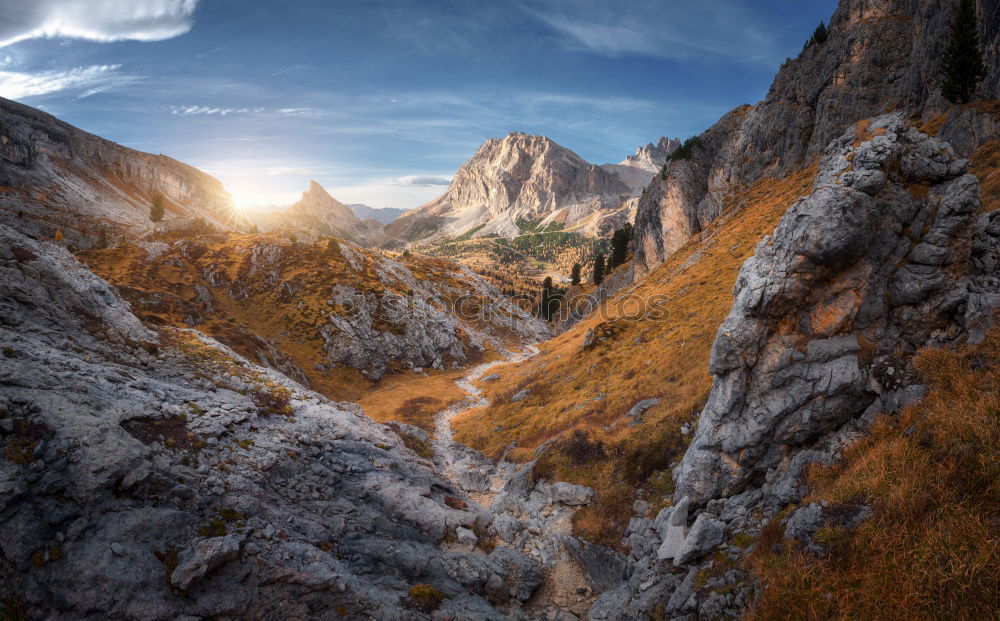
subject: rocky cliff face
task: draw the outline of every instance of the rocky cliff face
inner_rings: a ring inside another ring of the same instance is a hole
[[[767,176],[782,176],[819,156],[827,144],[854,122],[896,109],[926,119],[950,108],[939,92],[941,60],[954,3],[946,0],[844,0],[830,20],[830,37],[825,43],[809,45],[796,59],[787,61],[779,71],[764,101],[752,107],[737,108],[709,130],[688,160],[672,164],[666,178],[655,178],[640,202],[636,222],[636,267],[640,275],[659,263],[684,240],[714,218],[724,207],[724,197],[733,190]],[[979,88],[982,98],[1000,99],[997,11],[991,2],[980,3],[983,46],[990,72]]]
[[[95,244],[101,227],[135,234],[150,228],[149,214],[152,195],[159,191],[168,199],[163,223],[200,218],[219,226],[228,227],[240,224],[233,217],[231,198],[217,179],[166,156],[138,152],[87,133],[33,108],[0,98],[0,221],[40,237],[50,238],[61,227],[68,242],[82,248]]]
[[[258,214],[251,217],[261,230],[266,231],[281,229],[296,231],[302,231],[325,236],[333,236],[367,245],[374,243],[382,237],[382,226],[375,220],[363,220],[356,215],[353,210],[334,198],[317,181],[311,181],[309,187],[302,195],[301,199],[283,211]]]
[[[921,346],[946,344],[977,330],[1000,301],[994,254],[1000,249],[993,222],[995,213],[978,215],[979,187],[976,178],[965,173],[969,162],[956,156],[947,144],[908,128],[899,114],[879,118],[867,129],[878,134],[863,143],[853,129],[829,147],[813,193],[788,210],[773,235],[761,242],[754,257],[743,266],[736,287],[734,304],[713,345],[711,371],[717,378],[691,447],[676,474],[679,494],[698,503],[739,492],[755,477],[763,477],[798,447],[806,446],[868,410],[892,409],[909,395],[907,359]]]
[[[494,234],[504,237],[514,237],[520,233],[519,221],[541,221],[541,227],[552,223],[568,229],[581,226],[595,229],[605,214],[620,210],[622,202],[632,194],[632,189],[615,175],[600,167],[588,163],[571,151],[542,136],[513,133],[502,139],[490,139],[483,144],[472,158],[459,169],[445,194],[426,205],[403,215],[386,228],[388,235],[409,240],[430,240],[472,232],[475,237]]]
[[[864,432],[877,414],[896,411],[920,399],[925,391],[912,366],[913,355],[920,347],[948,345],[981,338],[1000,304],[1000,225],[998,212],[979,212],[979,183],[950,145],[911,128],[901,112],[859,124],[827,147],[811,194],[794,203],[740,271],[729,316],[719,329],[712,350],[713,386],[691,442],[673,475],[676,486],[672,505],[652,519],[634,519],[629,529],[630,564],[625,582],[601,596],[589,612],[593,619],[635,618],[664,605],[667,615],[738,616],[749,600],[748,576],[737,567],[743,550],[725,543],[741,535],[756,537],[769,516],[801,499],[807,490],[801,479],[809,463],[833,464],[841,447]],[[870,509],[858,503],[828,511],[817,504],[799,510],[787,523],[786,537],[804,537],[826,523],[849,529],[872,514]],[[713,577],[704,590],[694,578],[702,572]],[[663,570],[664,562],[684,570],[680,574]],[[729,559],[713,573],[719,558]]]

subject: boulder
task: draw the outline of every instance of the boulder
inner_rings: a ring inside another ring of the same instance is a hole
[[[222,536],[196,540],[180,555],[178,565],[170,575],[170,583],[178,589],[185,590],[193,583],[220,566],[237,558],[241,547],[241,540],[233,535]]]
[[[679,566],[702,556],[724,541],[727,524],[703,512],[696,519],[674,558],[674,565]]]

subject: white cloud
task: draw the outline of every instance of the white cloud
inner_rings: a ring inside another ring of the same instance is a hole
[[[446,177],[422,175],[414,175],[412,176],[406,176],[395,179],[396,185],[421,186],[448,186],[452,181]]]
[[[157,41],[179,36],[191,29],[191,18],[199,0],[0,0],[0,48],[27,39],[45,37],[68,37],[104,42],[127,40]]]
[[[109,89],[132,83],[138,80],[137,76],[119,73],[120,65],[97,65],[75,68],[63,71],[48,71],[36,73],[27,73],[7,71],[0,71],[0,96],[15,100],[62,91],[83,89],[76,99],[87,97]]]
[[[210,115],[227,116],[235,114],[245,114],[253,112],[258,113],[264,111],[264,108],[232,108],[224,107],[196,106],[170,106],[171,114],[183,116],[202,115]]]
[[[324,111],[316,108],[281,108],[274,111],[278,114],[283,116],[300,117],[317,117],[322,116],[326,113]]]

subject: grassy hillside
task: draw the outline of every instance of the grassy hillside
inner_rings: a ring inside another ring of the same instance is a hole
[[[727,200],[724,215],[633,288],[624,290],[571,330],[544,344],[540,354],[527,363],[499,368],[500,379],[482,384],[492,406],[465,414],[456,421],[457,439],[496,457],[516,442],[509,457],[522,461],[532,459],[538,446],[552,440],[555,444],[536,465],[537,475],[590,485],[597,491],[597,501],[576,514],[575,531],[592,540],[616,546],[637,498],[646,498],[657,508],[672,490],[669,470],[689,442],[681,427],[694,422],[709,392],[708,355],[717,328],[731,306],[733,288],[739,268],[763,236],[770,233],[791,202],[808,193],[817,169],[813,166],[781,180],[767,179]],[[625,415],[638,401],[657,397],[661,402],[644,413],[641,424],[631,426]],[[528,396],[514,403],[511,397],[526,390]],[[589,332],[594,337],[589,347],[582,346]]]
[[[344,364],[328,366],[320,330],[328,313],[350,313],[349,309],[329,305],[330,289],[339,283],[363,292],[411,294],[403,283],[380,272],[383,254],[355,247],[330,250],[325,239],[314,243],[294,243],[279,235],[204,234],[186,238],[182,233],[171,233],[158,241],[172,243],[161,255],[151,259],[146,250],[134,243],[82,253],[79,257],[99,275],[118,287],[141,319],[152,324],[187,327],[192,317],[198,316],[198,329],[257,361],[264,339],[303,372],[312,388],[336,400],[360,401],[370,415],[379,420],[410,418],[413,408],[405,405],[408,400],[432,387],[436,402],[424,407],[441,407],[464,396],[452,382],[464,372],[460,370],[426,371],[429,377],[400,368],[376,382]],[[416,254],[395,257],[416,279],[448,292],[469,292],[484,305],[453,262]],[[253,269],[253,250],[267,246],[279,257],[263,271]],[[388,316],[383,320],[376,316],[375,329],[390,331],[402,329]],[[496,354],[465,347],[471,363]],[[231,285],[245,291],[245,298],[233,299],[228,293]],[[211,293],[211,301],[205,305],[203,291]]]

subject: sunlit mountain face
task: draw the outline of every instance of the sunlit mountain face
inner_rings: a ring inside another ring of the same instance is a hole
[[[0,621],[100,619],[547,620],[998,619],[1000,426],[1000,4],[990,0],[576,0],[418,1],[343,0],[0,0]]]

